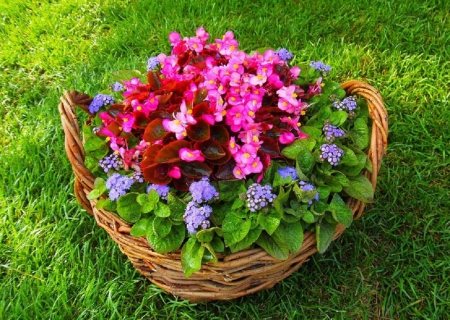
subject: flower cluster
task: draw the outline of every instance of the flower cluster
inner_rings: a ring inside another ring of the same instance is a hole
[[[299,183],[300,187],[303,191],[316,191],[316,187],[312,184],[310,184],[304,181],[300,181]],[[314,197],[308,204],[311,205],[316,201],[319,201],[319,192],[316,192],[315,196]]]
[[[311,61],[310,63],[310,67],[321,72],[324,75],[328,74],[331,70],[331,67],[327,65],[320,61]]]
[[[116,200],[121,196],[125,194],[130,189],[134,182],[134,179],[124,175],[122,175],[118,173],[114,173],[107,179],[106,183],[106,187],[109,191],[109,197],[112,201]]]
[[[328,122],[324,124],[323,131],[324,132],[326,140],[331,143],[332,142],[336,139],[335,138],[345,137],[346,135],[345,131],[337,127],[332,125]]]
[[[354,96],[350,96],[345,98],[341,101],[335,101],[333,104],[334,107],[339,110],[349,111],[353,111],[356,109],[357,105],[356,99]]]
[[[293,180],[299,179],[295,168],[293,167],[286,167],[284,168],[280,168],[279,167],[278,172],[282,178],[286,178],[290,176],[292,179]]]
[[[338,165],[339,162],[341,158],[344,154],[344,151],[334,144],[323,144],[320,148],[321,153],[318,157],[323,161],[328,161],[328,163],[334,166]]]
[[[247,206],[251,212],[255,212],[267,207],[272,204],[276,196],[273,192],[272,186],[268,185],[263,186],[257,183],[253,183],[248,189],[246,193]]]
[[[96,113],[101,107],[113,104],[114,103],[114,99],[112,96],[104,94],[97,94],[93,99],[89,105],[88,107],[90,112],[92,113]]]
[[[113,153],[109,155],[108,155],[101,159],[99,161],[98,165],[103,169],[105,173],[108,173],[112,169],[117,171],[118,170],[122,168],[123,168],[124,163],[122,159],[117,153]]]
[[[188,203],[186,210],[184,214],[183,218],[185,222],[189,233],[196,233],[198,228],[206,229],[210,226],[210,222],[207,218],[211,215],[212,209],[206,202],[208,202],[216,198],[218,198],[219,194],[213,185],[211,185],[209,180],[206,176],[199,181],[195,182],[190,185],[189,190],[193,200]]]
[[[183,217],[186,224],[187,229],[190,234],[195,234],[199,227],[206,229],[210,227],[210,222],[208,219],[212,212],[212,207],[206,204],[200,205],[194,201],[192,201],[187,204],[187,207],[185,213]]]

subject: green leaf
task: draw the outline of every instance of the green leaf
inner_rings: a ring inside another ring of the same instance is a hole
[[[277,212],[281,215],[285,212],[284,211],[283,205],[288,201],[290,194],[290,188],[288,189],[289,191],[287,192],[285,192],[283,188],[280,187],[280,190],[279,195],[275,198],[274,203],[274,207]]]
[[[214,237],[210,243],[215,252],[216,252],[220,253],[225,251],[225,246],[221,238],[216,236],[217,237]]]
[[[340,126],[346,121],[348,117],[348,113],[345,111],[334,111],[336,112],[332,112],[329,119],[332,125],[339,127]]]
[[[218,225],[222,225],[225,218],[228,214],[228,213],[232,212],[231,208],[233,203],[231,202],[227,202],[225,203],[216,203],[212,205],[213,210],[212,212],[211,219]]]
[[[205,248],[198,242],[197,242],[195,238],[190,238],[185,244],[182,249],[181,254],[181,260],[182,268],[184,272],[186,278],[193,274],[195,272],[201,270],[201,264]]]
[[[133,223],[138,221],[141,217],[141,205],[137,201],[138,193],[129,193],[122,196],[117,200],[117,211],[119,215],[126,221]]]
[[[245,205],[245,201],[244,201],[239,198],[237,198],[233,203],[231,209],[233,211],[235,211]]]
[[[285,243],[290,253],[296,253],[301,247],[303,240],[304,235],[302,226],[300,222],[288,223],[284,221],[281,221],[280,225],[275,231],[273,235],[276,241],[277,242]]]
[[[270,210],[269,214],[262,212],[260,212],[258,216],[258,220],[257,220],[261,227],[270,235],[277,229],[280,223],[281,218],[281,214],[276,210]]]
[[[218,229],[216,228],[208,228],[210,229],[205,229],[198,231],[195,235],[198,241],[203,242],[211,242],[215,234],[215,229]]]
[[[270,184],[271,186],[274,179],[275,175],[278,171],[278,165],[275,161],[271,161],[271,163],[268,169],[267,169],[261,182],[262,185]]]
[[[278,243],[271,237],[265,232],[262,232],[256,243],[261,247],[268,253],[273,257],[280,260],[286,260],[289,256],[289,249],[287,244],[279,243]]]
[[[222,227],[224,239],[227,246],[232,245],[242,240],[248,233],[250,229],[251,224],[251,220],[243,220],[234,213],[228,213],[224,219]]]
[[[321,129],[311,126],[303,126],[300,128],[302,132],[308,135],[312,138],[316,140],[320,140],[322,137],[323,133]]]
[[[300,151],[303,150],[312,151],[316,143],[316,140],[312,138],[306,138],[304,139],[300,139],[296,140],[291,144],[283,149],[281,153],[286,157],[290,159],[295,160]]]
[[[315,163],[316,162],[314,157],[311,153],[310,151],[303,149],[298,154],[296,160],[298,165],[302,172],[306,175],[310,173],[314,167]]]
[[[333,197],[331,202],[329,206],[329,210],[331,210],[334,219],[338,222],[342,224],[346,227],[350,226],[353,220],[353,213],[350,208],[349,208],[338,194],[335,194]]]
[[[148,202],[148,195],[146,194],[139,194],[136,199],[137,202],[141,205],[143,205]]]
[[[354,125],[352,131],[351,129],[351,134],[355,143],[358,148],[363,149],[367,148],[369,144],[369,129],[366,120],[365,120],[361,118],[358,118],[354,121]]]
[[[94,190],[90,190],[92,191],[88,193],[87,198],[90,200],[96,199],[100,197],[102,193],[99,189],[92,189]]]
[[[165,218],[170,216],[171,212],[169,206],[166,205],[166,204],[159,202],[158,202],[154,210],[154,214],[158,217]]]
[[[373,202],[374,195],[374,191],[371,182],[363,175],[361,174],[355,177],[349,177],[350,183],[348,187],[344,187],[344,191],[350,196],[356,199],[366,203]]]
[[[159,201],[159,196],[156,190],[152,189],[151,189],[148,194],[148,202],[153,203],[155,206]]]
[[[186,204],[178,198],[170,193],[168,195],[168,205],[170,209],[171,214],[170,216],[172,220],[177,221],[183,221],[183,216],[185,212],[186,208]]]
[[[107,189],[105,180],[99,177],[97,177],[94,181],[94,188],[99,190],[101,192],[99,193],[104,193]]]
[[[179,225],[173,225],[169,234],[163,238],[158,237],[154,232],[153,228],[148,228],[146,236],[151,246],[156,252],[161,253],[166,253],[171,252],[176,250],[180,247],[183,242],[185,238],[185,227],[184,223]]]
[[[344,154],[339,163],[339,165],[356,166],[359,164],[358,158],[357,157],[355,153],[351,149],[344,146],[341,147],[344,152]]]
[[[213,247],[212,247],[210,243],[206,242],[208,243],[202,243],[202,246],[206,249],[204,252],[202,259],[202,261],[216,263],[218,262],[218,259]]]
[[[325,200],[327,200],[331,192],[331,191],[330,187],[326,186],[319,186],[318,185],[317,190],[319,193],[319,198]]]
[[[324,253],[332,242],[336,225],[328,222],[324,219],[320,219],[322,220],[316,225],[316,237],[318,252],[320,253]]]
[[[112,73],[112,79],[119,82],[124,80],[128,80],[134,78],[138,78],[140,79],[142,83],[147,83],[147,76],[140,71],[138,70],[119,70]]]
[[[162,218],[157,216],[153,219],[152,228],[153,226],[153,231],[158,238],[163,238],[167,236],[170,232],[172,228],[172,223],[170,219],[166,218]]]
[[[317,218],[311,211],[307,210],[302,217],[303,221],[305,221],[307,223],[314,223],[317,219]]]
[[[256,227],[258,228],[251,229],[247,235],[240,241],[230,246],[230,249],[232,253],[237,252],[245,249],[251,246],[259,237],[262,231],[261,227]]]
[[[148,228],[151,227],[151,222],[150,220],[146,218],[141,218],[143,219],[138,220],[133,226],[130,231],[130,234],[135,237],[138,237],[146,235],[147,231]]]
[[[281,176],[277,171],[274,176],[272,187],[283,186],[288,184],[292,182],[292,177],[290,176],[284,177],[286,178],[281,177]]]
[[[241,180],[231,181],[224,180],[219,182],[219,191],[219,199],[223,201],[228,202],[232,201],[238,197],[240,193],[245,193],[246,191],[245,184],[244,180]]]
[[[117,209],[117,203],[115,201],[111,201],[108,197],[106,200],[103,205],[103,209],[111,212],[115,212]]]

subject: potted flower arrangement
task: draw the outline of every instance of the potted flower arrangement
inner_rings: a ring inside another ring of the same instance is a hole
[[[384,106],[375,109],[379,119],[374,119],[374,107],[365,100],[366,87],[358,96],[350,94],[337,83],[325,78],[332,68],[318,61],[296,66],[292,61],[294,55],[285,49],[256,51],[248,54],[240,50],[238,42],[230,30],[222,38],[208,43],[209,36],[205,29],[199,27],[195,36],[182,38],[176,31],[169,35],[172,51],[170,55],[161,54],[149,59],[146,72],[124,71],[115,73],[116,82],[107,90],[93,97],[79,96],[70,103],[63,99],[62,105],[77,104],[90,114],[82,129],[83,143],[82,156],[74,169],[80,179],[75,183],[88,185],[77,197],[97,215],[107,213],[121,228],[109,226],[110,234],[126,233],[129,243],[144,243],[155,257],[177,257],[179,264],[175,269],[188,279],[195,278],[213,266],[223,264],[229,256],[261,252],[267,257],[257,262],[257,266],[264,266],[266,261],[287,261],[301,250],[305,234],[312,235],[314,247],[311,252],[324,252],[338,232],[352,223],[355,211],[362,211],[363,203],[372,202],[379,161],[385,148],[387,127]],[[182,296],[175,281],[155,280],[154,275],[158,270],[151,258],[133,252],[132,264],[150,268],[146,275],[161,287]],[[201,289],[208,294],[219,291],[221,284],[211,289]],[[125,253],[127,244],[113,236]],[[290,263],[297,268],[307,257]],[[373,141],[379,141],[378,150],[374,150]],[[223,299],[236,297],[246,292],[227,296]],[[278,274],[277,282],[287,275]],[[249,286],[264,288],[258,283]],[[382,132],[374,138],[372,132]],[[359,204],[352,207],[350,201]]]

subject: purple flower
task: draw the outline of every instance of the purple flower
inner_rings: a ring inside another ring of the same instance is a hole
[[[109,105],[114,103],[114,98],[111,96],[104,94],[97,94],[89,105],[89,110],[91,113],[95,113],[103,106]]]
[[[282,178],[292,177],[292,180],[294,180],[298,179],[298,176],[295,168],[293,167],[287,167],[283,168],[279,168],[278,171],[278,172]]]
[[[212,210],[211,206],[207,205],[208,204],[201,205],[194,201],[190,201],[187,205],[183,218],[186,225],[187,229],[190,234],[195,234],[200,226],[203,230],[210,227],[210,222],[207,218],[211,216]]]
[[[125,194],[130,189],[134,182],[133,178],[128,177],[120,174],[118,173],[114,173],[107,179],[106,183],[106,187],[109,191],[109,197],[112,201],[116,200],[121,196]]]
[[[324,64],[323,62],[319,61],[311,61],[310,63],[310,67],[315,69],[316,70],[320,71],[323,74],[321,75],[325,75],[328,74],[331,70],[332,68],[329,66]]]
[[[116,153],[112,153],[111,155],[106,156],[103,158],[99,160],[98,164],[104,171],[107,174],[110,169],[118,170],[123,167],[124,162],[123,161],[121,157],[117,154]]]
[[[132,179],[137,183],[143,183],[144,181],[144,180],[142,172],[139,171],[135,171],[132,175]]]
[[[345,152],[334,144],[324,144],[320,147],[320,151],[322,152],[319,156],[319,158],[323,161],[328,161],[331,165],[336,166]]]
[[[148,60],[147,70],[150,71],[155,69],[160,63],[157,57],[150,57]]]
[[[280,58],[281,59],[286,61],[291,59],[293,58],[293,54],[286,49],[284,48],[280,48],[280,49],[274,52],[274,54],[279,56]]]
[[[272,203],[276,197],[276,195],[272,193],[272,186],[268,185],[263,186],[257,183],[253,183],[248,189],[246,194],[247,196],[247,206],[251,212],[254,212],[260,210],[265,207]]]
[[[119,91],[123,90],[123,85],[121,83],[117,82],[116,81],[113,85],[112,90],[116,92]]]
[[[345,98],[341,101],[335,101],[333,104],[334,107],[339,110],[353,111],[356,109],[357,105],[356,99],[354,96],[350,96]]]
[[[149,191],[153,189],[154,189],[162,199],[167,200],[168,193],[170,192],[170,187],[167,185],[161,185],[153,184],[149,184],[147,188],[147,193],[151,192]]]
[[[207,177],[203,177],[201,181],[194,182],[190,185],[189,190],[191,194],[194,201],[198,203],[206,202],[211,200],[214,198],[219,196],[219,194],[216,190],[214,186],[209,183],[209,179]]]
[[[325,123],[324,127],[323,128],[323,132],[325,133],[326,139],[330,143],[334,141],[335,138],[343,137],[347,136],[346,135],[345,131],[337,127],[332,125],[329,123]]]
[[[299,182],[300,188],[304,191],[316,191],[316,187],[314,185],[306,183],[307,182],[301,181]],[[319,192],[316,192],[315,197],[307,204],[312,205],[314,201],[319,201]]]

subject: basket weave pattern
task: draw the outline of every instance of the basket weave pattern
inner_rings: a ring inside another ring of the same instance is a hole
[[[75,174],[75,194],[79,202],[88,212],[94,216],[98,225],[105,230],[118,245],[121,251],[126,254],[136,269],[151,281],[166,291],[194,302],[204,302],[214,300],[230,300],[271,287],[294,272],[313,254],[317,251],[315,234],[306,231],[301,249],[283,262],[272,257],[260,248],[245,250],[233,254],[218,256],[219,262],[215,264],[210,263],[203,265],[201,270],[186,278],[181,267],[181,253],[157,254],[149,245],[145,237],[133,237],[129,234],[131,226],[115,214],[104,210],[97,210],[96,205],[96,200],[88,200],[87,195],[94,187],[94,176],[84,165],[84,151],[78,122],[76,117],[75,106],[86,110],[91,98],[75,91],[65,91],[59,106],[59,110],[65,135],[65,149]],[[380,95],[376,89],[369,85],[358,81],[349,81],[342,84],[343,89],[349,94],[362,96],[368,103],[370,114],[373,121],[371,141],[368,155],[373,164],[372,173],[365,172],[375,190],[375,188],[382,157],[386,149],[388,128],[387,113]],[[354,214],[354,219],[359,219],[364,209],[364,203],[351,198],[346,201]],[[338,225],[335,232],[334,239],[338,238],[346,228],[342,225]]]

